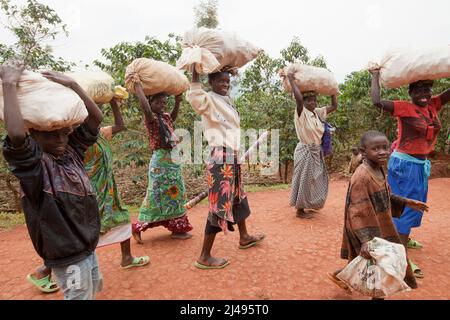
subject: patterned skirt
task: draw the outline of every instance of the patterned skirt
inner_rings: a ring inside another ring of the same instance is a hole
[[[294,170],[292,184],[292,188],[290,200],[290,205],[298,209],[319,209],[323,208],[328,194],[328,176],[323,154],[319,145],[307,145],[299,142],[294,153]]]
[[[238,223],[247,218],[250,214],[245,192],[243,188],[241,166],[237,160],[237,153],[230,149],[222,147],[213,148],[207,163],[207,180],[209,191],[209,211],[207,227],[206,233],[213,233],[215,228],[219,228],[225,232],[229,231],[234,231],[233,224]]]
[[[182,176],[180,165],[173,162],[171,158],[170,150],[159,149],[154,151],[149,167],[148,178],[148,186],[145,199],[143,201],[139,211],[138,221],[145,223],[155,223],[183,217],[186,213],[184,206],[185,202],[185,188]]]

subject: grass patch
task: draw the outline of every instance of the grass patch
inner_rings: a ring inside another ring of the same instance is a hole
[[[244,190],[247,192],[258,192],[262,191],[279,190],[287,190],[291,187],[290,186],[289,184],[278,184],[274,185],[246,185],[244,186]]]
[[[10,230],[18,226],[26,224],[25,223],[25,218],[23,214],[23,213],[4,212],[0,212],[0,229],[5,230]]]

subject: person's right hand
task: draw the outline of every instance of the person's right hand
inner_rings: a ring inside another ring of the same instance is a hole
[[[366,243],[362,244],[359,254],[359,255],[365,259],[370,259],[372,258],[369,251],[369,246],[367,241]]]
[[[4,65],[0,67],[0,79],[1,79],[3,83],[10,83],[17,84],[20,79],[20,78],[25,67],[23,64],[15,63],[10,63]]]

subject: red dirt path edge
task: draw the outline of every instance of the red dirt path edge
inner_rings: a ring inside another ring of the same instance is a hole
[[[120,246],[115,245],[97,250],[100,266],[104,279],[104,291],[98,294],[97,299],[307,299],[369,299],[355,292],[351,297],[328,281],[325,274],[345,265],[345,261],[339,258],[343,221],[343,210],[347,181],[331,181],[329,196],[325,208],[311,220],[301,220],[295,217],[295,211],[288,206],[289,190],[250,193],[249,198],[252,214],[248,221],[250,232],[264,232],[267,236],[266,240],[258,246],[247,250],[238,250],[238,232],[225,236],[219,233],[213,251],[216,256],[229,258],[231,264],[224,270],[198,270],[193,265],[201,247],[207,209],[206,205],[199,205],[190,212],[189,217],[194,227],[192,240],[183,241],[170,239],[170,233],[162,227],[143,233],[144,245],[139,247],[132,239],[132,249],[135,255],[148,254],[151,258],[150,266],[132,270],[120,270]],[[435,179],[430,181],[429,202],[430,210],[423,219],[422,227],[413,231],[413,237],[425,245],[422,250],[410,251],[411,259],[420,266],[425,274],[425,279],[418,280],[420,289],[393,296],[388,299],[450,299],[450,232],[450,179]],[[32,247],[25,225],[9,231],[0,231],[0,271],[3,280],[0,285],[0,299],[62,299],[62,293],[42,294],[25,280],[26,275],[42,262]]]

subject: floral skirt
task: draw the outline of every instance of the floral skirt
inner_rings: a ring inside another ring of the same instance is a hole
[[[148,178],[148,185],[145,199],[143,201],[139,211],[138,222],[147,223],[154,223],[166,221],[182,217],[187,213],[184,207],[185,201],[185,188],[181,171],[181,166],[173,162],[170,154],[170,150],[159,149],[154,151],[149,167]]]
[[[243,188],[241,166],[237,161],[237,154],[232,150],[221,147],[214,147],[207,164],[207,180],[209,191],[209,211],[208,220],[205,233],[215,233],[221,230],[225,232],[228,230],[234,231],[232,225],[240,222],[248,217],[250,213],[246,195]]]

